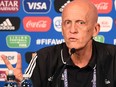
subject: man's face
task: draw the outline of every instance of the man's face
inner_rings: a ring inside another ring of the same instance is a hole
[[[70,49],[72,48],[81,49],[85,47],[85,45],[86,47],[88,43],[92,42],[92,39],[94,31],[94,23],[91,22],[91,17],[89,17],[90,12],[89,14],[88,11],[90,9],[83,9],[79,7],[78,9],[74,9],[72,6],[72,8],[67,10],[66,8],[64,12],[63,11],[62,20],[62,33],[64,37],[65,41],[67,45]]]

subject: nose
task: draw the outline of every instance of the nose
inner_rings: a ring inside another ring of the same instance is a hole
[[[77,33],[78,32],[76,24],[72,24],[70,28],[70,33]]]

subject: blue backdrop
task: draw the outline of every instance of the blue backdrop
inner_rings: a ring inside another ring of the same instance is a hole
[[[66,3],[70,2],[70,0],[0,0],[0,56],[3,52],[6,55],[9,60],[13,65],[15,67],[17,60],[16,54],[19,53],[21,53],[22,57],[22,61],[23,71],[23,73],[28,65],[26,62],[25,57],[25,55],[26,53],[32,51],[30,52],[36,51],[43,47],[58,44],[64,42],[61,31],[61,12],[65,2]],[[91,0],[96,6],[98,10],[99,14],[99,18],[98,22],[99,22],[101,26],[101,30],[98,36],[94,38],[95,40],[103,43],[107,43],[116,45],[116,1],[112,0]],[[1,58],[0,59],[0,87],[3,87],[5,77],[6,77],[5,73],[6,67]]]

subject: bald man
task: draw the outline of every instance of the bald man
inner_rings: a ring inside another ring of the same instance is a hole
[[[116,87],[116,46],[107,44],[100,43],[93,40],[93,37],[97,36],[100,30],[100,26],[97,22],[98,18],[98,15],[96,7],[88,0],[74,0],[65,6],[62,13],[62,34],[66,42],[58,45],[47,47],[41,49],[36,52],[37,54],[36,65],[34,69],[35,70],[32,70],[33,73],[31,77],[33,84],[34,87]],[[9,69],[13,69],[16,77],[17,77],[17,81],[19,81],[23,80],[22,71],[21,61],[21,57],[22,56],[18,55],[19,60],[18,60],[16,68],[13,68],[12,66],[5,57],[6,56],[2,55],[2,58],[6,64]]]

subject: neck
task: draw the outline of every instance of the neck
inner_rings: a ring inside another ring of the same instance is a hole
[[[71,58],[74,64],[79,67],[81,68],[86,66],[89,62],[91,58],[92,52],[92,45],[90,45],[86,47],[81,50],[76,51],[72,56]]]

